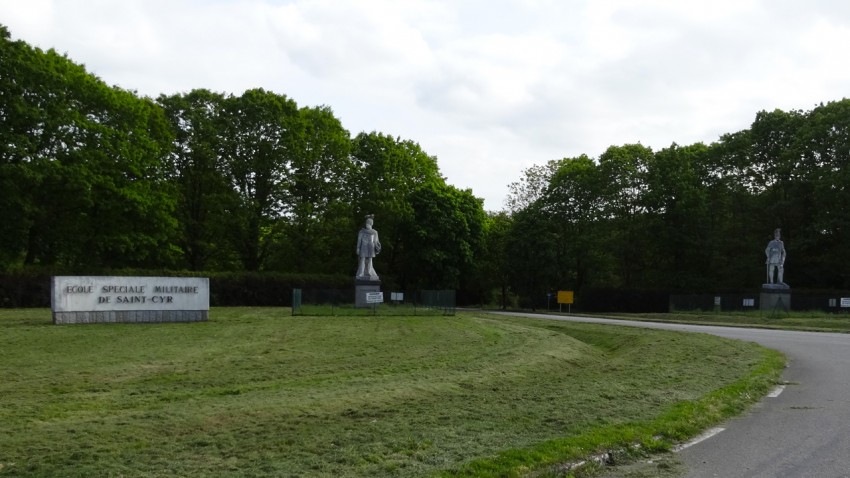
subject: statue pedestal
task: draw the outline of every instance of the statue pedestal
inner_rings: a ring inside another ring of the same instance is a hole
[[[374,292],[380,292],[380,280],[362,279],[355,279],[355,308],[365,308],[373,306],[374,304],[367,302],[367,293]]]
[[[771,312],[780,310],[786,312],[790,311],[791,297],[791,288],[786,284],[763,284],[761,289],[760,298],[760,310]]]

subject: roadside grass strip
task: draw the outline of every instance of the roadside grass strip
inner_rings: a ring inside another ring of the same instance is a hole
[[[155,477],[178,476],[254,477],[585,476],[608,464],[671,448],[747,408],[775,386],[785,360],[781,355],[752,344],[705,335],[461,312],[452,317],[293,317],[287,308],[212,308],[209,322],[189,324],[105,324],[53,326],[47,309],[0,311],[0,476],[31,477]]]
[[[442,477],[583,477],[598,474],[606,465],[617,465],[657,453],[681,450],[689,440],[723,431],[716,425],[743,412],[775,388],[785,364],[785,357],[779,352],[762,348],[762,358],[745,376],[730,384],[694,400],[675,403],[657,417],[649,420],[608,427],[591,428],[574,436],[548,441],[526,450],[505,450],[495,457],[476,460],[457,469],[441,474]]]
[[[719,313],[704,311],[675,311],[677,312],[663,313],[605,314],[604,317],[632,320],[689,324],[696,325],[716,325],[784,330],[850,333],[850,322],[846,313],[831,313],[820,311],[795,311],[776,316],[760,311],[729,313]]]

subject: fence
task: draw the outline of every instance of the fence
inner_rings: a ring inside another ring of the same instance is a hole
[[[355,307],[355,288],[346,289],[292,289],[292,315],[329,316],[349,315],[354,316],[390,315],[397,316],[454,316],[456,309],[456,292],[452,290],[429,290],[398,292],[384,292],[383,302],[371,304],[366,307]]]
[[[749,293],[670,295],[669,312],[682,311],[702,311],[733,312],[756,311],[760,310],[760,291]],[[792,292],[790,299],[790,310],[799,312],[818,311],[833,313],[850,313],[850,292],[841,292],[828,294],[803,292],[799,293]]]

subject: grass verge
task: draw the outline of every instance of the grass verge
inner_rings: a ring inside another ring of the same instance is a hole
[[[572,473],[558,465],[638,443],[646,450],[661,449],[747,407],[776,381],[784,360],[777,354],[754,345],[704,335],[465,313],[452,317],[292,317],[287,309],[213,308],[210,322],[187,324],[108,324],[52,326],[48,310],[0,310],[0,474],[25,477],[170,476],[314,476],[516,476]]]
[[[455,307],[428,307],[411,304],[404,304],[383,303],[361,308],[356,307],[352,304],[338,305],[325,305],[303,304],[292,314],[299,316],[451,316],[455,315],[456,311]]]
[[[493,477],[526,476],[559,477],[594,476],[606,465],[623,463],[648,454],[670,451],[673,445],[684,442],[708,428],[743,412],[776,386],[785,364],[785,358],[780,352],[761,348],[762,356],[742,378],[693,400],[685,400],[673,404],[657,417],[608,426],[591,427],[573,436],[549,440],[529,448],[504,450],[494,457],[475,460],[457,469],[444,472],[441,477]]]
[[[627,314],[605,314],[605,317],[620,318],[631,320],[638,320],[679,323],[701,325],[715,325],[808,331],[850,333],[850,316],[843,314],[831,314],[818,311],[802,312],[792,312],[774,316],[757,311],[752,312],[730,313],[696,312],[647,313]]]

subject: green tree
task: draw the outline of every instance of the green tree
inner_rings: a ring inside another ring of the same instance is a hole
[[[540,204],[553,222],[552,229],[556,234],[556,243],[553,247],[556,255],[557,272],[557,288],[579,290],[587,286],[603,285],[612,279],[613,264],[611,252],[598,246],[606,243],[600,235],[609,219],[604,213],[603,190],[599,168],[594,161],[585,155],[574,158],[565,158],[559,162],[560,166],[551,179]]]
[[[230,244],[221,238],[226,237],[228,212],[236,207],[238,198],[224,173],[223,159],[220,154],[222,140],[224,95],[200,89],[184,94],[158,97],[158,102],[164,110],[175,135],[174,147],[169,160],[171,179],[178,193],[178,204],[176,215],[181,227],[181,235],[177,243],[182,253],[185,266],[192,270],[227,269],[231,267],[235,255]]]
[[[342,232],[356,228],[353,211],[355,170],[351,154],[351,137],[328,107],[301,108],[299,112],[305,129],[302,149],[293,154],[288,187],[291,213],[280,219],[284,225],[284,237],[276,252],[273,267],[294,272],[331,273],[346,273],[353,265],[352,256],[346,252],[353,250],[352,239]]]
[[[382,273],[399,278],[401,287],[408,286],[404,269],[408,253],[413,253],[419,244],[405,244],[405,235],[410,229],[415,213],[411,200],[412,194],[421,188],[433,185],[440,186],[445,184],[444,178],[440,175],[436,159],[428,154],[415,142],[373,132],[359,134],[352,140],[352,154],[355,170],[355,182],[354,201],[358,227],[366,214],[375,214],[375,227],[379,230],[383,249],[377,260],[378,266]],[[355,238],[356,228],[351,233]]]
[[[530,206],[543,196],[557,170],[562,166],[563,160],[551,160],[543,165],[534,165],[524,170],[520,179],[508,185],[508,194],[505,203],[507,210],[512,212],[516,212]]]
[[[601,206],[608,228],[601,237],[606,239],[608,249],[616,259],[618,267],[618,279],[616,285],[628,288],[646,285],[646,272],[651,263],[646,252],[650,244],[650,237],[645,220],[646,205],[644,195],[647,189],[646,178],[649,164],[653,156],[652,150],[639,144],[609,147],[599,158],[599,181],[603,185]]]
[[[304,148],[305,140],[305,124],[295,102],[284,96],[258,89],[245,91],[240,97],[230,96],[225,99],[222,112],[221,149],[219,153],[222,159],[224,173],[240,199],[228,213],[228,236],[239,256],[243,268],[250,271],[260,270],[268,256],[271,247],[283,239],[284,218],[295,214],[292,195],[293,167]]]
[[[0,224],[0,269],[22,261],[27,249],[28,237],[34,206],[31,201],[29,184],[34,181],[32,168],[29,163],[38,150],[37,136],[31,133],[35,126],[44,121],[44,114],[35,103],[27,98],[36,74],[37,52],[20,42],[11,42],[8,30],[0,24],[0,187],[4,193],[0,195],[0,212],[4,219]]]
[[[509,260],[509,256],[511,252],[508,248],[508,242],[513,226],[513,217],[505,211],[488,213],[487,219],[484,230],[484,244],[480,260],[480,266],[477,271],[477,281],[481,284],[484,291],[496,291],[495,300],[504,311],[511,303],[511,270]],[[492,298],[485,296],[482,302],[490,303]]]
[[[708,203],[708,216],[706,221],[710,263],[702,272],[715,288],[735,289],[761,283],[761,267],[756,271],[752,265],[763,262],[763,247],[761,238],[767,238],[766,231],[754,224],[762,213],[756,199],[761,187],[755,179],[752,157],[752,143],[749,129],[735,133],[723,135],[718,141],[709,145],[705,163],[702,168]]]
[[[14,207],[18,212],[9,214],[18,222],[0,233],[10,241],[3,257],[29,264],[115,267],[140,266],[167,263],[173,255],[170,246],[176,224],[173,218],[174,199],[163,177],[162,160],[170,144],[170,133],[161,110],[151,101],[115,87],[109,87],[82,67],[52,50],[44,52],[19,41],[11,42],[7,29],[0,30],[0,112],[2,184],[17,183],[8,190],[13,194],[0,207]]]
[[[712,287],[711,276],[707,271],[711,264],[711,246],[709,240],[708,193],[704,166],[709,148],[701,143],[683,147],[674,144],[669,147],[656,152],[649,162],[646,179],[647,185],[644,201],[647,207],[647,217],[650,234],[653,239],[649,250],[651,267],[647,274],[649,283],[656,287],[685,290],[704,290]]]
[[[811,193],[803,197],[797,197],[797,201],[804,201],[798,226],[788,244],[790,265],[793,269],[794,281],[820,288],[850,288],[850,270],[843,266],[850,258],[850,217],[847,213],[850,208],[850,134],[850,100],[844,99],[818,106],[808,113],[795,138],[796,149],[801,155],[797,173],[802,187],[795,190],[796,195]]]
[[[759,112],[750,128],[750,135],[752,142],[752,160],[753,170],[758,176],[762,190],[757,194],[761,200],[762,215],[760,225],[764,230],[771,231],[776,227],[783,227],[791,238],[811,212],[808,200],[812,194],[810,185],[805,178],[808,169],[803,162],[804,156],[797,146],[798,132],[806,120],[806,114],[801,111],[784,112],[779,109],[772,112]]]
[[[509,252],[506,259],[510,272],[510,286],[519,296],[520,306],[534,309],[545,306],[547,293],[558,286],[559,276],[557,260],[557,252],[559,245],[559,232],[550,214],[546,212],[543,204],[539,200],[512,214],[512,227],[505,244],[505,249]]]
[[[423,288],[461,288],[461,279],[470,276],[482,250],[486,217],[483,207],[483,200],[474,196],[471,190],[461,190],[449,185],[431,183],[418,188],[409,197],[414,213],[412,221],[407,224],[406,243],[416,245],[408,250],[401,277],[402,282]],[[473,288],[471,283],[465,289]]]

